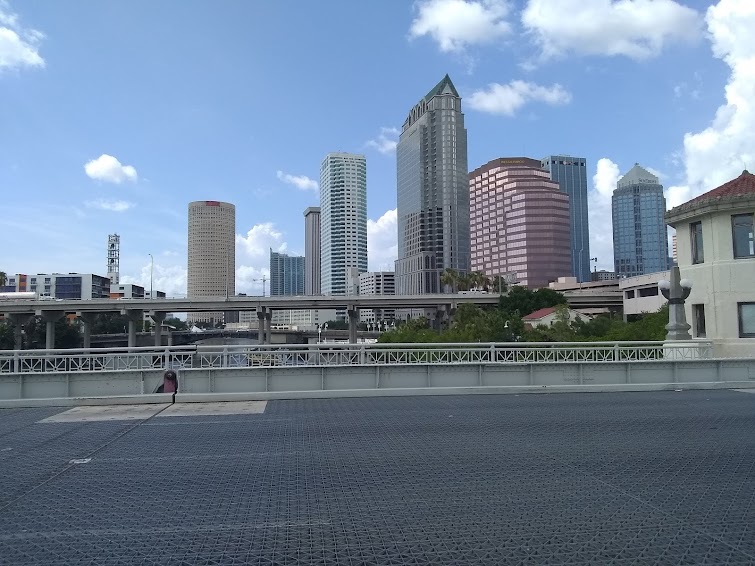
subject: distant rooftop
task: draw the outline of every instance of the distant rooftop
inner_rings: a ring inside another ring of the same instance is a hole
[[[425,101],[429,101],[430,99],[437,95],[446,94],[452,94],[457,97],[460,97],[448,74],[446,74],[440,82],[433,87],[424,98]]]
[[[637,185],[659,184],[659,180],[657,176],[646,170],[637,163],[635,163],[634,167],[628,171],[625,175],[620,178],[617,184],[618,188]]]

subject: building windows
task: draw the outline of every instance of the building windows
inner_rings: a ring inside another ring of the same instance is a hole
[[[750,258],[755,257],[755,243],[753,225],[753,214],[732,215],[733,252],[734,258]]]
[[[692,264],[699,264],[704,262],[703,240],[702,227],[701,222],[694,222],[690,224],[691,249],[692,255]]]
[[[755,338],[755,303],[751,302],[747,303],[738,303],[739,335],[741,338]]]
[[[704,304],[693,304],[692,306],[694,326],[695,337],[700,338],[705,338],[706,336],[705,315]]]

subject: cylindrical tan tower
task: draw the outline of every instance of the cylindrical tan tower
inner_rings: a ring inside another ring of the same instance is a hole
[[[227,297],[235,295],[235,205],[226,202],[212,201],[195,201],[188,204],[188,260],[187,283],[188,298],[213,297]],[[226,322],[223,312],[188,313],[188,322],[208,321],[216,322]]]

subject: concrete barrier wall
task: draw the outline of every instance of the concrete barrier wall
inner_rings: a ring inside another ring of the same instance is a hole
[[[179,370],[179,394],[194,395],[266,395],[271,398],[318,396],[323,392],[329,392],[329,396],[353,395],[359,392],[366,394],[410,394],[455,391],[459,392],[503,390],[521,388],[567,388],[571,390],[623,387],[640,391],[644,386],[755,387],[755,360],[698,360],[694,361],[655,361],[651,362],[499,364],[331,366],[195,369]],[[25,400],[97,399],[142,398],[147,401],[162,382],[162,370],[136,370],[77,373],[38,374],[0,374],[0,406],[18,405]]]

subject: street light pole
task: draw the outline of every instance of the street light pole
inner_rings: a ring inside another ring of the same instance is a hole
[[[153,277],[154,259],[152,254],[151,253],[147,255],[149,255],[151,259],[150,274],[150,299],[151,301],[154,297],[153,292]]]

